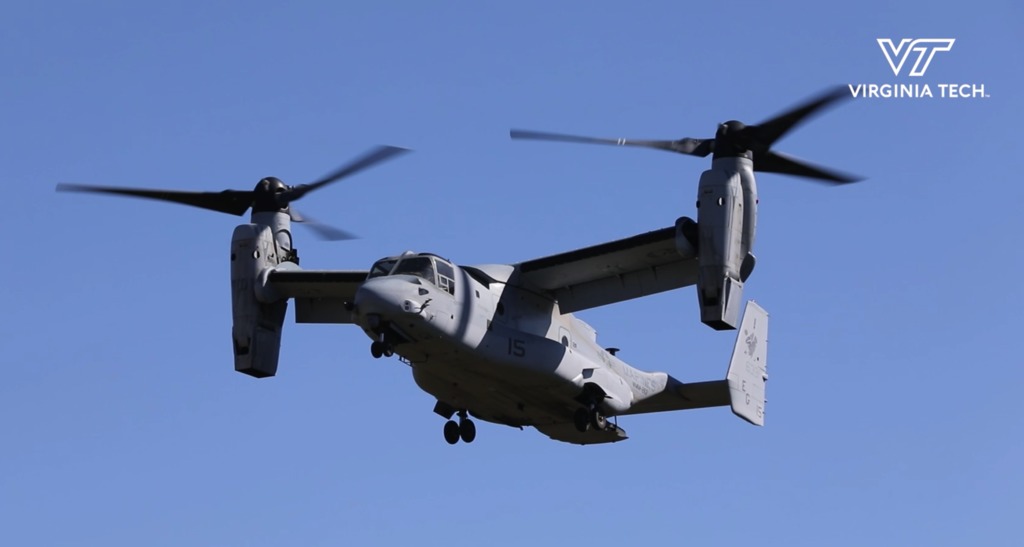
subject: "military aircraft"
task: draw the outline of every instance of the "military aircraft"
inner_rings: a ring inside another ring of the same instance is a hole
[[[531,426],[555,440],[579,444],[611,443],[628,438],[617,422],[617,416],[727,405],[740,417],[756,426],[764,424],[768,313],[754,302],[747,303],[725,379],[684,383],[664,372],[644,372],[618,359],[616,349],[599,346],[594,329],[572,313],[695,284],[703,322],[720,331],[737,327],[743,284],[753,270],[757,196],[753,171],[785,173],[837,183],[851,182],[855,179],[770,151],[771,145],[805,118],[844,95],[835,90],[759,125],[749,127],[733,120],[720,125],[715,138],[650,141],[593,138],[512,130],[511,137],[648,147],[703,157],[713,153],[712,166],[699,178],[696,222],[684,216],[668,227],[606,243],[514,264],[459,265],[436,254],[408,252],[379,260],[367,270],[311,270],[300,268],[290,223],[306,223],[326,239],[344,239],[352,236],[301,215],[291,205],[307,194],[407,151],[382,145],[313,183],[291,186],[274,177],[263,178],[252,191],[194,192],[59,184],[57,190],[112,194],[168,201],[236,215],[251,211],[250,222],[234,228],[230,253],[233,317],[232,336],[235,370],[257,378],[274,377],[278,367],[282,329],[289,300],[294,301],[296,322],[354,324],[367,333],[374,358],[394,356],[410,366],[415,383],[437,400],[434,411],[446,420],[443,431],[447,443],[473,442],[477,430],[471,417],[519,428]]]

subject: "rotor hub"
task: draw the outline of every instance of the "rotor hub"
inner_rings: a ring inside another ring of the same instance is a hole
[[[288,202],[284,199],[284,194],[288,187],[284,182],[275,177],[266,177],[259,181],[253,191],[253,201],[252,208],[253,212],[282,212],[286,210],[288,206]]]
[[[749,127],[735,119],[719,124],[714,141],[713,159],[724,157],[742,157],[753,160],[752,144],[750,134],[756,127]]]

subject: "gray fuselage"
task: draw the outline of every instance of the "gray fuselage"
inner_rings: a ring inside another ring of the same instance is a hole
[[[460,268],[432,255],[410,253],[378,262],[394,270],[385,274],[377,266],[355,296],[355,321],[373,340],[385,340],[411,366],[414,379],[422,389],[453,408],[464,409],[483,420],[514,426],[539,426],[571,422],[574,411],[584,404],[583,395],[599,387],[599,408],[607,417],[626,413],[632,405],[663,390],[669,378],[665,373],[647,373],[629,366],[598,345],[594,329],[571,314],[560,314],[557,301],[517,284],[514,267],[501,265]],[[398,260],[437,264],[433,273],[393,264]]]

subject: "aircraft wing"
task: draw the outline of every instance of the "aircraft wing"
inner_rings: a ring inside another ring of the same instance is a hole
[[[271,290],[281,298],[293,298],[295,302],[295,315],[297,323],[353,323],[352,312],[346,306],[353,301],[355,293],[368,276],[369,271],[311,270],[289,269],[287,270],[276,270],[269,273],[266,283]]]
[[[557,299],[561,312],[568,313],[636,298],[695,284],[697,280],[698,267],[695,253],[682,254],[677,247],[677,227],[669,227],[627,238],[520,263],[516,266],[520,277],[530,285],[548,292]]]

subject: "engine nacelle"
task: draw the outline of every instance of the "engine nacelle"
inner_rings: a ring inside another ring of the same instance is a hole
[[[697,290],[702,322],[717,330],[735,329],[738,324],[743,290],[743,283],[753,266],[751,250],[753,244],[756,218],[757,198],[751,160],[740,157],[726,157],[713,159],[712,168],[702,173],[698,191],[697,251],[699,268]]]
[[[234,354],[235,370],[259,378],[274,376],[277,370],[283,325],[287,309],[287,299],[264,302],[257,296],[264,296],[261,279],[266,277],[262,273],[277,266],[282,258],[271,227],[257,224],[245,224],[236,227],[232,236],[231,255],[231,277],[233,318],[232,335]]]

